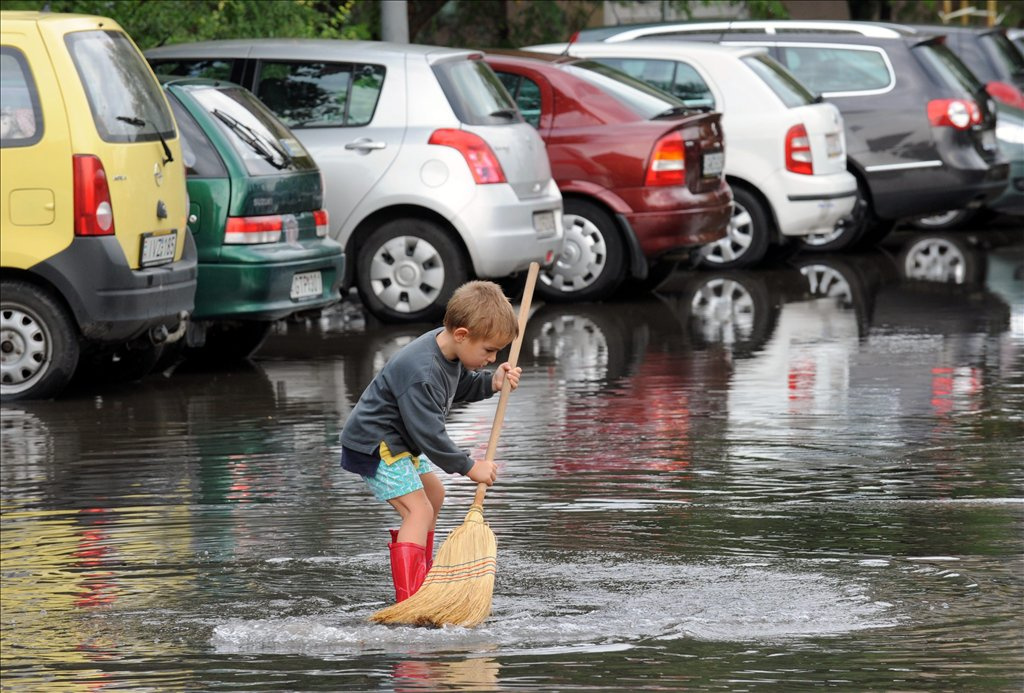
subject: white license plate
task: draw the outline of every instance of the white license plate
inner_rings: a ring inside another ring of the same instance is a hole
[[[842,147],[839,133],[828,133],[826,136],[827,155],[831,158],[840,156],[842,153]]]
[[[551,210],[546,212],[538,212],[533,215],[533,222],[536,233],[539,238],[554,236],[557,232],[555,217],[555,213]]]
[[[158,233],[147,233],[142,235],[142,245],[140,253],[140,266],[152,266],[173,261],[177,244],[177,231]]]
[[[724,152],[715,152],[703,154],[702,175],[705,177],[716,177],[721,175],[724,167]]]
[[[294,300],[321,296],[323,289],[323,285],[320,271],[295,274],[293,275],[290,297]]]

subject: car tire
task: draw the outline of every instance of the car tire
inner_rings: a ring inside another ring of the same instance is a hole
[[[717,241],[707,244],[702,250],[701,266],[713,269],[740,269],[754,266],[763,260],[771,243],[773,228],[770,213],[761,199],[751,192],[741,187],[733,186],[734,205],[726,236]]]
[[[912,228],[924,231],[942,231],[958,229],[964,226],[977,215],[978,209],[958,209],[912,219],[906,224]]]
[[[469,264],[457,241],[436,224],[428,220],[404,218],[386,222],[371,233],[358,247],[356,261],[356,284],[359,295],[367,311],[383,323],[435,322],[442,317],[448,300],[457,288],[469,278]]]
[[[1,283],[0,317],[0,399],[5,402],[26,399],[46,399],[54,396],[64,389],[71,380],[77,367],[80,355],[79,339],[76,327],[69,313],[59,301],[46,291],[29,283],[15,280],[6,280]]]
[[[563,225],[565,233],[563,247],[553,263],[540,271],[536,291],[542,299],[552,302],[597,301],[611,297],[625,278],[626,260],[622,237],[614,220],[604,209],[591,201],[570,198],[564,201]]]

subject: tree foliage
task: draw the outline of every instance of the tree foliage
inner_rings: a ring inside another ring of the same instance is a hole
[[[23,9],[38,10],[46,8],[53,12],[67,12],[107,16],[121,24],[143,50],[161,45],[209,39],[284,37],[319,38],[369,38],[371,33],[368,27],[351,21],[352,9],[357,0],[318,2],[310,0],[57,0],[3,0],[3,10]]]

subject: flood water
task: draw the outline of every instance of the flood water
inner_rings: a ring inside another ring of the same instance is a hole
[[[390,354],[430,325],[391,327],[368,323],[352,301],[317,322],[291,323],[274,334],[250,366],[210,372],[184,366],[135,384],[75,391],[58,401],[9,404],[2,409],[2,686],[5,691],[79,690],[632,691],[831,687],[848,690],[1021,690],[1024,674],[1024,244],[1018,242],[947,259],[940,246],[920,254],[925,264],[907,270],[900,245],[859,255],[797,256],[784,265],[752,272],[680,272],[654,297],[594,305],[534,305],[520,360],[525,376],[510,401],[498,450],[502,470],[484,508],[499,545],[493,616],[476,629],[375,626],[366,617],[392,599],[386,544],[393,511],[373,501],[358,478],[339,469],[337,434],[358,395]],[[483,457],[496,399],[458,409],[450,422],[453,438]],[[474,484],[448,476],[441,535],[462,523]]]

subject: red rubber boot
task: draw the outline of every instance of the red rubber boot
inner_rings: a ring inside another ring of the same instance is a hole
[[[396,603],[403,601],[414,594],[420,587],[426,574],[425,550],[423,546],[409,542],[399,542],[389,544],[392,577],[395,588],[396,598]]]
[[[426,571],[428,574],[433,564],[434,546],[434,536],[435,532],[432,530],[427,533],[425,554],[426,566]],[[399,530],[393,529],[389,529],[392,544],[397,542]]]
[[[427,532],[425,554],[426,572],[429,572],[433,564],[434,546],[434,530]]]

